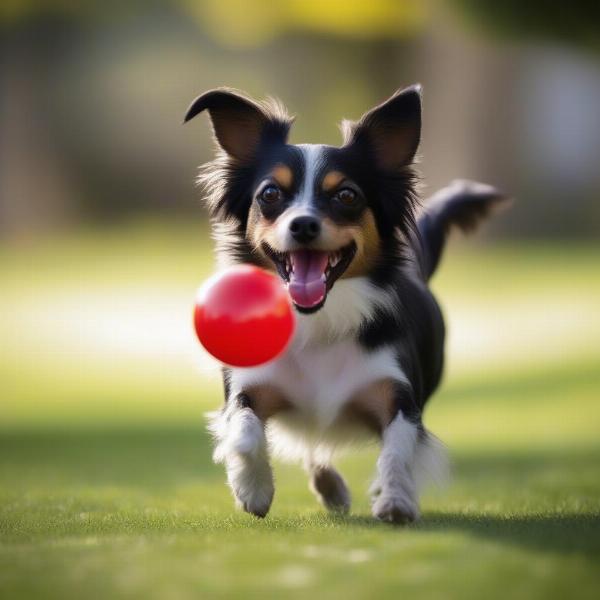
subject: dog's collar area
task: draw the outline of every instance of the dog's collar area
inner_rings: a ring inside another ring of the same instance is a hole
[[[278,252],[266,243],[262,244],[263,251],[272,260],[281,279],[286,283],[291,299],[299,312],[308,313],[316,312],[322,307],[326,299],[327,294],[337,280],[348,268],[356,253],[357,247],[354,241],[342,248],[334,251],[324,251],[307,248],[286,252]]]

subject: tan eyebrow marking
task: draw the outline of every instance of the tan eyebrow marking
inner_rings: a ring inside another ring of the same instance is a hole
[[[277,164],[271,172],[271,176],[278,184],[281,187],[288,190],[291,189],[293,182],[293,173],[291,169],[287,166],[282,164]]]
[[[325,176],[322,183],[322,187],[324,191],[328,192],[334,189],[345,179],[345,175],[338,171],[329,171]]]

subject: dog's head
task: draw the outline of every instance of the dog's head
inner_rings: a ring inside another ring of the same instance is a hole
[[[398,92],[386,101],[366,113],[358,122],[343,122],[344,144],[340,147],[321,145],[291,145],[286,141],[292,121],[277,102],[258,103],[232,90],[220,89],[205,93],[193,101],[185,117],[186,122],[204,110],[209,112],[218,148],[217,158],[204,168],[201,180],[206,186],[208,203],[213,220],[227,225],[229,230],[228,251],[240,261],[253,262],[276,272],[286,284],[294,305],[301,312],[315,312],[322,307],[330,290],[338,279],[377,274],[397,251],[402,235],[407,235],[413,223],[415,173],[411,167],[420,139],[421,117],[420,87],[414,86]]]

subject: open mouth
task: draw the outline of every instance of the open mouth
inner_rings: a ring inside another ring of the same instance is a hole
[[[288,292],[294,304],[300,312],[310,313],[320,309],[325,301],[327,294],[335,282],[346,270],[354,257],[357,248],[355,243],[351,242],[350,244],[338,250],[329,252],[309,249],[301,249],[288,252],[278,252],[263,242],[263,248],[265,252],[274,263],[279,275],[287,285]]]

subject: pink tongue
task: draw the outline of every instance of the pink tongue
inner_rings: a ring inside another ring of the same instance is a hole
[[[326,293],[326,281],[325,270],[328,264],[328,254],[325,252],[306,250],[291,251],[291,259],[293,268],[288,287],[289,294],[294,302],[299,306],[307,308],[314,307],[322,301]]]

